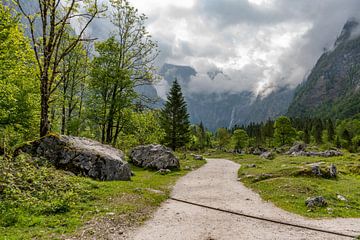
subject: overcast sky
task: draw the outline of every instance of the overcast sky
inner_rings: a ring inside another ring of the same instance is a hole
[[[158,60],[158,64],[168,63],[192,66],[198,71],[198,76],[192,80],[190,85],[194,91],[207,91],[214,92],[251,90],[257,93],[268,92],[277,87],[286,85],[295,86],[301,82],[324,50],[331,48],[346,21],[352,17],[360,17],[360,0],[177,0],[129,0],[133,5],[148,16],[147,27],[154,39],[158,42],[161,53]],[[219,69],[229,76],[231,80],[222,75],[212,81],[207,77],[206,72]]]

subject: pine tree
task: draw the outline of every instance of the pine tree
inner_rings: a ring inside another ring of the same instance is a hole
[[[205,128],[203,124],[203,122],[201,122],[199,126],[199,136],[200,148],[202,151],[205,147],[206,143],[206,133]]]
[[[310,138],[309,129],[307,128],[305,128],[304,133],[303,139],[304,143],[309,144],[311,139]]]
[[[165,107],[161,110],[161,114],[160,119],[162,127],[165,131],[164,143],[168,146],[175,150],[180,147],[185,146],[190,140],[190,133],[189,126],[190,128],[189,115],[187,112],[187,106],[181,91],[181,87],[175,78],[166,102]]]
[[[314,137],[317,144],[321,144],[322,142],[322,134],[323,128],[322,121],[319,119],[314,120],[317,122],[315,122],[314,131]]]
[[[331,119],[328,119],[327,134],[328,132],[328,140],[329,142],[333,142],[335,137],[335,132],[333,123]]]

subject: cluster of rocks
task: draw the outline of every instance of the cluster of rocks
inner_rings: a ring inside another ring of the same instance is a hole
[[[292,147],[291,147],[289,151],[286,152],[286,154],[293,156],[306,156],[311,157],[315,156],[322,157],[327,157],[342,156],[343,154],[343,153],[337,150],[328,150],[321,152],[306,151],[306,144],[301,143],[297,143]]]
[[[318,196],[316,197],[310,197],[306,199],[305,204],[308,208],[320,207],[324,207],[328,205],[327,201],[326,200],[323,196]],[[347,202],[348,200],[343,196],[339,194],[337,194],[337,199],[340,201]]]
[[[43,158],[53,164],[56,168],[71,172],[75,174],[90,177],[99,180],[130,180],[131,172],[129,164],[124,161],[124,156],[123,152],[110,146],[105,145],[93,140],[78,137],[50,135],[25,145],[19,148],[15,151],[15,155],[18,155],[23,152],[29,154],[34,157]]]
[[[180,169],[180,164],[179,160],[173,153],[170,149],[161,145],[143,145],[132,149],[129,155],[130,159],[130,162],[139,167],[153,169],[157,170],[168,169]]]
[[[132,173],[129,165],[125,160],[124,152],[110,146],[102,144],[96,141],[84,138],[69,136],[49,135],[19,148],[15,151],[15,156],[25,152],[35,158],[42,158],[54,165],[56,168],[61,169],[73,174],[89,177],[98,180],[108,181],[113,180],[130,180]],[[161,174],[167,174],[173,169],[179,169],[180,165],[179,161],[170,149],[160,145],[147,145],[133,148],[130,154],[130,159],[133,164],[140,167],[155,169]]]
[[[330,178],[336,178],[337,176],[337,168],[335,164],[331,164],[328,168],[325,169],[321,168],[321,164],[323,163],[315,163],[310,165],[311,167],[311,171],[313,175],[321,177]]]
[[[268,151],[266,149],[255,147],[257,148],[253,147],[250,147],[247,151],[246,153],[248,154],[257,155],[259,156]]]

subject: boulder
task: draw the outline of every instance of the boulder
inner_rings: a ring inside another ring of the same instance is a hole
[[[327,157],[342,156],[343,154],[343,153],[337,150],[328,150],[326,151],[321,153],[321,154],[323,157]]]
[[[312,169],[312,173],[316,176],[322,176],[321,169],[319,165],[313,165],[311,171]]]
[[[302,143],[295,143],[289,150],[288,152],[287,150],[287,154],[292,155],[295,153],[301,152],[305,152],[306,146],[306,144]]]
[[[262,153],[266,152],[266,149],[260,148],[256,147],[258,148],[250,147],[247,151],[248,154],[256,155],[260,156]]]
[[[267,152],[265,152],[260,155],[260,157],[264,158],[265,159],[271,160],[275,158],[275,157],[274,153],[273,153],[269,151]]]
[[[337,176],[337,169],[335,165],[336,164],[331,164],[329,168],[329,174],[331,178],[336,178]]]
[[[300,156],[317,157],[328,157],[341,156],[343,155],[342,152],[335,150],[329,150],[322,152],[314,152],[312,151],[308,152],[303,150],[297,151],[292,151],[290,150],[286,153],[292,156]]]
[[[71,172],[75,174],[90,177],[94,179],[107,181],[110,180],[130,180],[131,172],[129,164],[124,161],[124,156],[123,152],[110,146],[102,144],[96,141],[84,138],[68,136],[49,135],[19,148],[15,151],[15,156],[22,152],[37,157],[44,158],[56,167],[56,168]]]
[[[130,161],[135,165],[139,167],[154,169],[158,170],[165,169],[180,169],[180,163],[178,158],[176,158],[172,151],[168,148],[161,145],[143,145],[132,149],[130,153]]]
[[[308,208],[319,207],[323,207],[327,206],[327,203],[324,197],[320,196],[317,197],[309,198],[305,201],[305,203]]]

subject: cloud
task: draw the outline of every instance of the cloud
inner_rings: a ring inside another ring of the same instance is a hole
[[[260,94],[265,94],[278,87],[285,86],[290,86],[294,87],[301,82],[314,65],[324,49],[331,49],[344,24],[350,17],[360,17],[360,5],[357,0],[323,0],[319,1],[309,0],[294,1],[288,0],[186,0],[179,1],[167,0],[131,0],[132,4],[148,16],[147,27],[154,39],[158,41],[161,53],[157,61],[159,66],[166,62],[176,64],[194,66],[198,72],[198,76],[194,77],[190,83],[192,91],[225,92],[223,91],[239,92],[247,90]],[[210,79],[207,72],[217,70],[221,69],[226,77],[222,78]],[[102,27],[97,27],[95,32],[103,34],[102,30],[106,24],[102,23]]]

